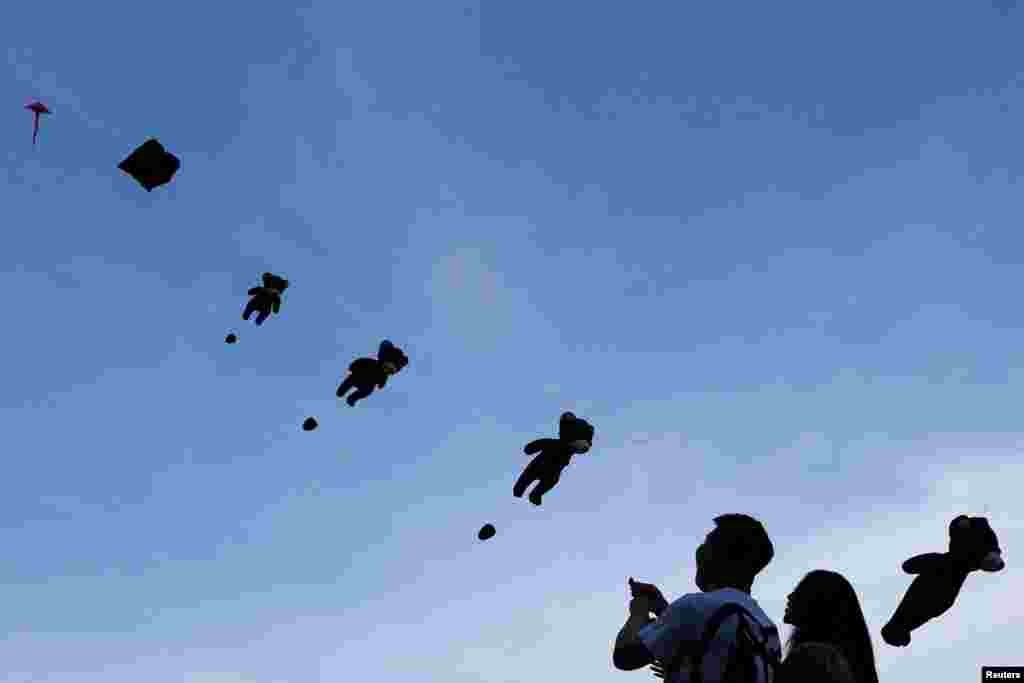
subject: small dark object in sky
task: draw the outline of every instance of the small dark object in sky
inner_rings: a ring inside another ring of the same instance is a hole
[[[317,428],[318,424],[314,418],[310,417],[303,422],[302,426],[303,430],[307,431],[311,431]]]
[[[166,151],[157,139],[153,138],[148,140],[136,149],[118,165],[119,169],[131,176],[149,192],[158,187],[168,183],[180,168],[180,159]]]
[[[495,536],[496,532],[495,528],[491,523],[487,523],[479,530],[478,535],[479,540],[487,540]]]
[[[32,137],[33,146],[35,146],[39,127],[39,119],[41,114],[50,114],[51,112],[44,104],[38,101],[35,101],[24,107],[34,113],[33,138]]]
[[[237,336],[233,333],[231,333],[227,335],[225,339],[225,343],[229,344],[233,344],[237,342],[238,340]]]
[[[542,504],[542,496],[553,488],[558,482],[561,473],[570,462],[573,455],[587,453],[591,448],[595,432],[594,427],[588,422],[570,412],[564,412],[560,418],[558,439],[545,438],[532,441],[525,446],[524,453],[528,455],[539,454],[532,459],[514,485],[513,492],[514,497],[522,497],[526,490],[534,481],[539,481],[530,494],[529,499],[536,507]]]

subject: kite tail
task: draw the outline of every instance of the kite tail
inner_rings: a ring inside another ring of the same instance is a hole
[[[35,115],[33,130],[33,136],[32,141],[34,147],[36,144],[37,135],[39,127],[39,115],[37,112]]]

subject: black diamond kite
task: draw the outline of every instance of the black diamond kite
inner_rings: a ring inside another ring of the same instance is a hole
[[[168,183],[180,168],[180,160],[164,148],[156,138],[147,141],[135,150],[119,164],[118,168],[132,177],[148,192],[158,187]]]

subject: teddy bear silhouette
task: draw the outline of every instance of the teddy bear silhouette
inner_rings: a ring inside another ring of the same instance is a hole
[[[559,425],[559,435],[558,439],[546,438],[530,441],[524,448],[524,453],[528,455],[540,452],[526,467],[514,485],[513,492],[514,497],[521,497],[529,485],[535,481],[539,482],[529,495],[529,500],[535,505],[541,505],[543,495],[551,490],[558,482],[562,471],[570,462],[573,455],[585,453],[591,448],[595,431],[591,424],[569,412],[561,414]]]
[[[249,289],[247,293],[251,298],[244,309],[242,319],[248,321],[253,312],[258,312],[255,324],[259,326],[273,313],[279,313],[281,304],[281,295],[289,284],[287,280],[269,272],[262,274],[263,286]]]
[[[388,340],[383,340],[380,345],[376,359],[367,357],[359,358],[352,362],[349,367],[349,374],[339,386],[336,392],[338,398],[342,397],[354,387],[357,390],[347,397],[346,401],[351,408],[356,402],[371,395],[375,388],[383,389],[386,384],[388,377],[395,374],[408,365],[409,359],[401,349]]]
[[[996,534],[985,517],[970,517],[960,514],[949,525],[949,551],[945,553],[928,553],[915,556],[902,563],[903,572],[916,575],[892,617],[881,631],[883,639],[888,645],[903,647],[910,643],[912,631],[949,610],[953,605],[969,573],[974,571],[999,572],[1005,567]]]

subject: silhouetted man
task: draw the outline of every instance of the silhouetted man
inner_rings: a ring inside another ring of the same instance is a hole
[[[667,683],[691,683],[693,668],[700,667],[703,683],[720,683],[727,660],[721,655],[732,651],[742,619],[744,631],[750,633],[754,648],[763,648],[765,662],[754,669],[756,683],[772,683],[774,666],[781,656],[781,644],[776,627],[750,594],[754,579],[769,563],[774,555],[774,548],[762,524],[747,514],[725,514],[714,519],[716,525],[696,551],[696,584],[701,592],[687,594],[669,604],[656,586],[629,580],[634,598],[630,602],[630,616],[618,635],[613,651],[613,664],[618,670],[631,671],[654,663],[663,667]],[[698,651],[709,621],[717,611],[728,605],[736,605],[745,612],[725,617],[717,629],[712,625],[707,649],[702,654]]]

